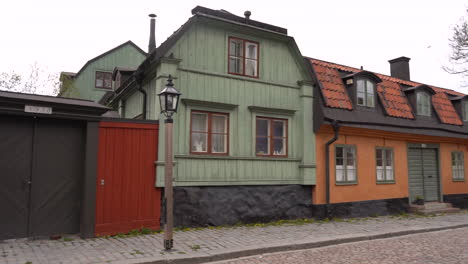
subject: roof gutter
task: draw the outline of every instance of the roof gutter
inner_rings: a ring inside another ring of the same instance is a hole
[[[325,214],[328,219],[331,214],[330,203],[330,145],[334,143],[338,138],[339,134],[339,122],[336,120],[331,120],[333,129],[334,131],[334,137],[327,142],[326,141],[325,148],[325,158],[326,180],[326,210]]]

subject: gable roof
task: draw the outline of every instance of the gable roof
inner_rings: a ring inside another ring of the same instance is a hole
[[[112,49],[105,52],[101,54],[86,62],[86,64],[75,74],[74,78],[77,78],[80,74],[88,65],[97,60],[119,49],[127,45],[130,45],[136,48],[136,50],[140,52],[142,55],[147,56],[147,53],[130,40],[128,41],[123,43],[117,46]]]
[[[412,108],[403,90],[409,86],[407,90],[411,90],[420,88],[427,89],[435,94],[432,98],[432,102],[436,113],[442,123],[453,125],[464,125],[447,95],[456,96],[464,95],[452,90],[426,85],[417,82],[409,81],[381,74],[375,73],[383,81],[377,84],[377,93],[380,100],[387,115],[398,118],[413,119],[415,118]],[[307,58],[316,74],[318,80],[320,84],[320,89],[327,107],[352,110],[353,106],[341,77],[340,72],[351,73],[363,72],[363,70],[351,67],[328,62],[311,58]]]
[[[287,36],[287,29],[253,20],[234,15],[226,10],[215,10],[200,6],[197,6],[191,10],[193,16],[188,19],[185,23],[163,42],[152,52],[147,57],[139,66],[132,76],[120,88],[115,91],[114,96],[110,96],[105,100],[99,101],[106,104],[111,104],[117,101],[125,95],[136,89],[135,83],[130,81],[130,79],[135,79],[136,74],[141,74],[147,72],[152,65],[157,65],[170,49],[193,24],[201,17],[203,17],[220,21],[248,27],[250,28],[280,35],[287,37],[295,43],[294,38]],[[302,59],[300,63],[303,63]]]

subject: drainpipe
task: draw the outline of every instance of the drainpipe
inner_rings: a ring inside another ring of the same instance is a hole
[[[332,125],[334,132],[334,137],[327,142],[326,141],[325,148],[325,157],[326,177],[326,215],[327,219],[329,217],[331,213],[330,206],[330,159],[329,155],[330,151],[330,145],[335,142],[338,138],[339,132],[339,125],[338,121],[334,120],[332,120]]]
[[[147,94],[143,87],[142,82],[143,84],[143,72],[137,72],[136,76],[136,80],[138,87],[138,91],[142,93],[143,94],[142,111],[142,119],[144,120],[148,119],[146,118],[147,106]]]

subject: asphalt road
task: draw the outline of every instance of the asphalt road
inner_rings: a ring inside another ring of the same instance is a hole
[[[430,264],[430,263],[439,264],[468,264],[468,228],[460,228],[449,230],[441,231],[397,237],[393,238],[351,243],[312,249],[274,253],[216,262],[209,263],[212,264],[242,264],[246,263],[251,264],[279,264],[304,263],[311,264],[315,263],[326,264],[386,264],[393,263]]]

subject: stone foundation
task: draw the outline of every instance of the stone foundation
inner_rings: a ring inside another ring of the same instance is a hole
[[[174,212],[175,226],[179,227],[184,226],[209,226],[232,225],[239,223],[268,222],[283,219],[313,218],[313,205],[311,204],[312,190],[311,186],[293,185],[282,185],[280,186],[223,186],[201,187],[178,187],[174,188]]]
[[[450,203],[456,208],[468,209],[468,194],[453,194],[449,195],[444,195],[443,198],[444,198],[444,202],[449,203]]]
[[[326,217],[326,205],[311,205],[312,190],[311,186],[293,185],[283,185],[279,186],[221,186],[199,187],[174,187],[174,226],[179,227],[212,226],[233,225],[240,223],[269,222],[284,219],[314,218],[321,219]],[[343,203],[331,204],[328,217],[343,218],[377,216],[408,212],[408,199],[404,198],[394,199],[377,200]],[[454,201],[465,204],[465,209],[468,204],[468,195],[452,197]],[[163,209],[161,220],[163,225],[165,217],[165,209]]]

